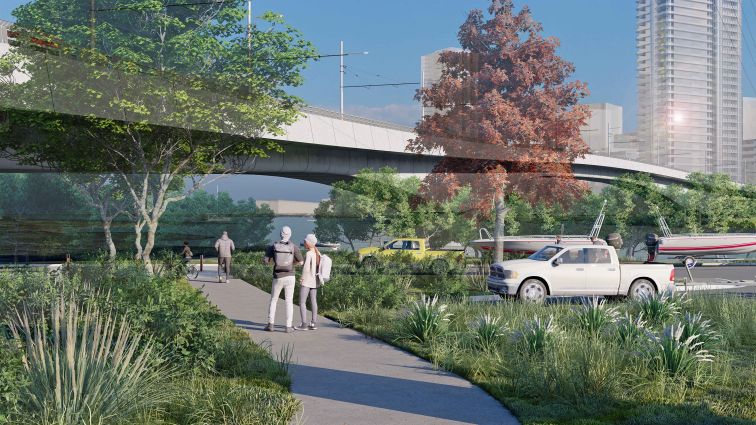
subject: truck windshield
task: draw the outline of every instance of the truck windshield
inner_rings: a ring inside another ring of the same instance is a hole
[[[532,260],[543,261],[547,261],[553,257],[563,249],[562,247],[552,246],[547,246],[536,252],[529,257],[528,258]]]

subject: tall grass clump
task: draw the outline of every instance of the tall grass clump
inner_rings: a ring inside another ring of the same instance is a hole
[[[487,313],[478,317],[472,325],[475,344],[481,351],[490,352],[497,348],[506,334],[506,328],[501,323],[501,318]]]
[[[712,362],[715,357],[702,347],[703,343],[697,334],[684,337],[684,325],[678,323],[666,327],[660,335],[650,334],[651,344],[648,351],[652,366],[658,371],[664,372],[673,377],[681,377],[687,375],[701,363]]]
[[[525,321],[521,329],[515,333],[515,339],[519,342],[526,352],[534,354],[543,352],[552,339],[557,327],[551,314],[547,319],[543,319],[536,317],[532,320]]]
[[[451,315],[447,311],[447,305],[438,303],[438,297],[427,297],[423,295],[420,300],[412,303],[408,311],[402,320],[401,331],[401,336],[410,339],[415,340],[421,343],[425,343],[442,334],[448,329],[448,324]]]
[[[616,319],[618,315],[617,308],[607,307],[606,301],[595,296],[588,299],[583,299],[581,307],[576,309],[575,316],[578,326],[591,335],[598,335],[602,330]]]
[[[625,345],[631,344],[636,341],[637,341],[646,334],[646,323],[643,319],[643,314],[641,313],[635,316],[627,312],[615,321],[616,336],[620,344]]]
[[[660,324],[664,323],[676,317],[681,313],[682,307],[686,300],[684,296],[677,296],[665,292],[641,298],[635,302],[635,306],[643,315],[643,317],[651,323]]]
[[[20,401],[24,421],[36,424],[100,424],[125,422],[135,413],[156,405],[161,399],[156,385],[167,375],[166,370],[156,366],[158,358],[150,341],[142,342],[139,334],[133,333],[126,319],[103,313],[91,303],[82,307],[76,301],[68,301],[61,297],[52,304],[48,320],[44,311],[36,314],[27,309],[17,313],[12,328],[14,337],[23,347],[23,361],[29,382],[23,390]]]

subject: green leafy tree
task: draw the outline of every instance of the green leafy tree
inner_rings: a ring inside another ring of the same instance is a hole
[[[97,2],[93,10],[90,2],[75,0],[35,0],[14,10],[19,30],[21,66],[30,81],[3,87],[13,95],[1,104],[8,118],[0,130],[0,147],[7,157],[29,164],[46,165],[69,172],[112,172],[120,178],[133,204],[136,257],[149,264],[160,220],[170,204],[179,200],[211,181],[211,175],[230,173],[241,169],[249,162],[281,147],[266,136],[280,134],[283,127],[297,119],[299,99],[286,93],[284,88],[302,83],[301,69],[314,52],[311,44],[273,12],[262,15],[263,28],[255,27],[248,36],[243,21],[245,10],[242,0],[189,3],[171,7],[154,0],[132,0],[128,2]],[[192,175],[191,186],[185,191],[182,179]]]
[[[172,247],[181,245],[184,240],[189,241],[192,247],[212,247],[215,241],[223,231],[228,231],[238,248],[251,247],[261,247],[268,244],[267,238],[273,228],[274,211],[266,204],[258,206],[253,198],[236,202],[226,193],[220,193],[216,196],[201,190],[194,192],[191,196],[170,205],[164,216],[162,230],[157,243],[161,246]]]
[[[417,177],[401,178],[395,169],[383,168],[377,172],[367,169],[360,172],[353,180],[335,183],[328,199],[321,202],[315,212],[316,226],[315,231],[322,240],[338,241],[349,244],[353,250],[357,241],[368,241],[372,244],[381,237],[421,237],[429,239],[435,243],[445,243],[453,240],[464,241],[472,237],[473,221],[460,214],[469,192],[460,192],[456,197],[441,203],[422,198],[419,194],[421,182]]]

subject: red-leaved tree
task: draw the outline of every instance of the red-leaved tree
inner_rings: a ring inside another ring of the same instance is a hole
[[[445,156],[424,181],[423,189],[426,195],[435,200],[449,199],[466,186],[472,187],[470,210],[481,216],[488,216],[493,205],[495,213],[495,261],[501,261],[503,254],[504,220],[509,209],[506,201],[509,194],[516,194],[531,202],[567,204],[583,195],[587,189],[586,184],[575,179],[572,170],[573,161],[588,152],[588,147],[580,136],[579,128],[589,117],[588,108],[577,104],[588,92],[586,85],[579,81],[568,81],[575,67],[555,54],[560,41],[553,37],[543,38],[541,24],[533,20],[529,9],[525,6],[516,14],[511,0],[493,0],[487,17],[480,9],[471,11],[465,23],[461,26],[458,36],[463,51],[445,51],[438,60],[445,68],[437,84],[419,90],[415,97],[425,105],[440,111],[426,117],[416,125],[417,138],[409,142],[408,150],[415,152],[443,152]]]

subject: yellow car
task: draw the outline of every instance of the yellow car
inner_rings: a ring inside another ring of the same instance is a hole
[[[386,259],[393,256],[400,256],[404,259],[411,258],[412,262],[430,264],[431,270],[435,273],[441,274],[449,270],[449,261],[462,261],[464,258],[464,252],[459,250],[435,250],[430,248],[426,240],[421,238],[401,238],[391,240],[381,247],[369,247],[360,249],[357,251],[360,264],[366,267],[375,267],[380,259]]]

